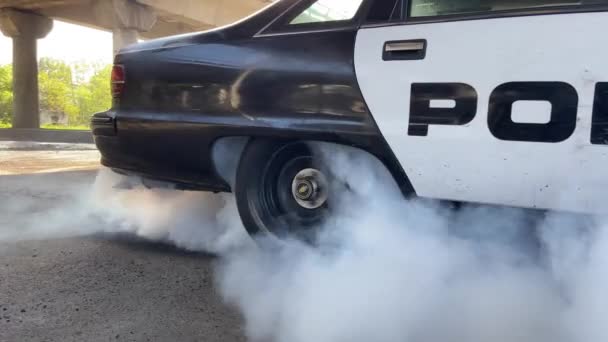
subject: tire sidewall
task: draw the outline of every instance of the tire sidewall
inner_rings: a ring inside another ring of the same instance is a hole
[[[296,238],[309,240],[311,231],[303,229],[293,222],[287,219],[289,213],[272,217],[267,214],[271,211],[263,201],[259,200],[259,196],[263,196],[269,190],[267,182],[278,182],[278,179],[268,179],[268,177],[281,172],[270,168],[282,167],[289,162],[298,158],[308,158],[314,160],[312,151],[305,142],[297,141],[283,141],[260,139],[250,140],[245,148],[242,155],[238,166],[234,192],[239,213],[243,224],[251,236],[270,235],[280,238],[297,235]]]

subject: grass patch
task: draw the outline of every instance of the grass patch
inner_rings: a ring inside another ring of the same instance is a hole
[[[90,130],[90,127],[86,125],[74,125],[68,126],[60,125],[46,124],[48,125],[43,125],[39,128],[51,130]],[[10,128],[13,126],[9,123],[0,123],[0,129],[6,128]]]
[[[48,125],[42,125],[41,127],[42,129],[57,130],[90,130],[90,127],[86,125],[69,125],[71,126],[57,125],[50,124]]]

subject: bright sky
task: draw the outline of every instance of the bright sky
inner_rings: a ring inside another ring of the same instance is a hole
[[[112,35],[108,32],[92,29],[55,20],[53,29],[45,39],[38,40],[38,57],[49,57],[63,60],[69,62],[83,61],[92,62],[101,62],[105,64],[112,64]],[[12,61],[12,40],[4,35],[0,34],[0,64],[10,64]]]

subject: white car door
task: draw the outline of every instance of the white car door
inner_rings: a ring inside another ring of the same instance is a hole
[[[596,211],[605,207],[605,194],[608,189],[608,150],[605,124],[608,120],[608,12],[603,12],[608,1],[596,1],[588,6],[579,2],[551,7],[551,1],[515,1],[413,0],[410,4],[408,20],[404,23],[361,28],[356,41],[355,66],[362,93],[380,129],[405,170],[417,194],[423,197],[519,206],[580,211]],[[486,5],[476,8],[474,3]]]

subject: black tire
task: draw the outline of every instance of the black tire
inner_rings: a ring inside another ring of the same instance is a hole
[[[294,191],[294,179],[305,170],[323,170],[316,162],[308,145],[302,142],[294,142],[257,139],[249,142],[244,150],[239,163],[234,191],[240,216],[245,227],[250,235],[271,234],[279,238],[294,238],[310,242],[315,238],[316,229],[328,215],[327,195],[323,202],[312,202],[319,207],[313,208],[306,208],[299,204]],[[322,187],[324,191],[329,191],[327,181]]]

